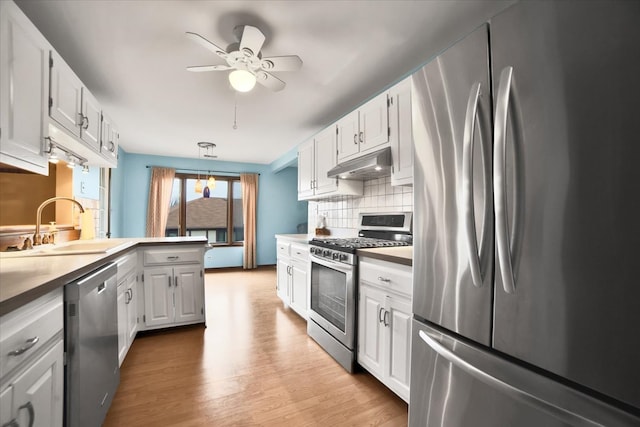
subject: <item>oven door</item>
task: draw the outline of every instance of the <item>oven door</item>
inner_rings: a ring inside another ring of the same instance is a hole
[[[311,275],[310,284],[311,292],[309,317],[350,350],[355,349],[355,287],[354,266],[322,259],[311,255]]]

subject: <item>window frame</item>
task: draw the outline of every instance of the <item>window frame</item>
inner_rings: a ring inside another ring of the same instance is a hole
[[[226,176],[206,174],[200,174],[176,172],[173,179],[180,179],[180,191],[179,212],[178,217],[179,219],[178,236],[187,236],[186,221],[186,204],[187,180],[192,179],[197,180],[198,178],[206,182],[209,177],[213,177],[217,181],[227,181],[227,242],[210,242],[210,246],[219,247],[244,246],[244,241],[233,241],[233,215],[234,211],[233,206],[233,182],[240,182],[240,177],[232,176]],[[242,194],[239,198],[242,199]]]

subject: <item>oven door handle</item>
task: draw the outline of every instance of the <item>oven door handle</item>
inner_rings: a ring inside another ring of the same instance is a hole
[[[313,255],[310,255],[311,262],[320,265],[324,266],[331,269],[346,273],[354,272],[354,266],[337,262],[334,262],[319,258]]]

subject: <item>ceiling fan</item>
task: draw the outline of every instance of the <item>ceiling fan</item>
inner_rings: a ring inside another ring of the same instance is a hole
[[[191,32],[186,32],[187,36],[225,60],[228,65],[216,65],[190,66],[186,69],[193,72],[218,71],[234,70],[229,74],[229,80],[234,89],[243,92],[251,91],[256,82],[274,91],[282,90],[285,86],[285,82],[275,76],[270,72],[287,71],[297,71],[302,65],[302,60],[296,55],[263,57],[260,51],[265,41],[265,36],[258,28],[247,25],[242,25],[234,28],[234,34],[238,42],[232,44],[225,50],[198,34]]]

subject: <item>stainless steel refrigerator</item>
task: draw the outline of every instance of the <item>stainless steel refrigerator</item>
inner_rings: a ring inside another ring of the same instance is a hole
[[[640,425],[640,2],[622,1],[594,2],[518,2],[438,56],[412,76],[413,132],[415,147],[414,196],[414,261],[413,326],[409,420],[410,426],[505,426]]]

